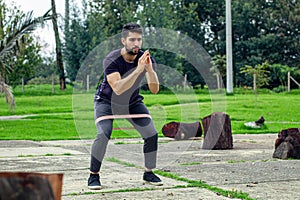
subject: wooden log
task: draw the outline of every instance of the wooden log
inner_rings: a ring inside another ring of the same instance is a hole
[[[62,191],[62,182],[63,174],[49,174],[25,172],[0,172],[0,199],[19,200],[19,199],[34,200],[60,200]]]
[[[232,149],[233,147],[233,141],[232,137],[231,124],[229,115],[226,114],[222,112],[215,112],[210,115],[203,118],[202,121],[203,128],[204,132],[204,139],[202,148],[205,149]]]
[[[201,124],[200,122],[189,123],[175,122],[171,122],[166,124],[165,124],[162,129],[162,133],[167,137],[174,138],[177,140],[183,140],[192,139],[196,137],[201,137],[202,133],[202,129]]]
[[[286,159],[291,158],[296,159],[300,159],[300,128],[288,128],[290,129],[285,129],[280,131],[278,135],[278,137],[275,142],[275,150],[273,154],[273,158]]]

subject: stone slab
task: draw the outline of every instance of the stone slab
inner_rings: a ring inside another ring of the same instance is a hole
[[[87,180],[89,173],[90,148],[93,140],[51,141],[0,141],[0,171],[12,171],[54,173],[64,173],[63,192],[62,199],[128,199],[230,199],[203,188],[185,188],[186,182],[179,181],[169,178],[161,177],[165,185],[161,187],[142,184],[143,166],[142,139],[126,139],[110,140],[108,147],[106,157],[101,170],[101,180],[104,188],[99,191],[92,191],[87,189]],[[230,150],[202,150],[202,140],[178,141],[166,138],[160,138],[157,167],[162,170],[190,180],[201,180],[212,186],[228,190],[247,192],[251,198],[271,200],[288,199],[300,199],[298,189],[300,185],[300,160],[281,160],[272,158],[277,134],[233,135],[234,148]],[[125,162],[132,163],[138,167],[129,167],[106,159],[112,157]],[[54,154],[51,156],[46,154]]]

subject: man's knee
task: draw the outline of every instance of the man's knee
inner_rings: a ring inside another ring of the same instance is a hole
[[[97,134],[96,139],[102,139],[106,138],[108,140],[110,139],[112,131],[112,122],[108,120],[103,120],[105,121],[98,122],[96,125],[97,130]]]
[[[96,140],[106,141],[107,139],[107,141],[110,140],[111,134],[109,132],[105,132],[99,131],[98,132],[96,136]]]
[[[158,147],[158,135],[157,133],[152,136],[148,137],[144,139],[144,153],[147,153],[157,151]]]

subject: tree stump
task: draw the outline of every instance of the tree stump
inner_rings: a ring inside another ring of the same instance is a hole
[[[63,174],[49,174],[17,172],[0,172],[0,199],[18,200],[22,199],[27,200],[60,200],[62,191],[62,180]]]
[[[275,142],[275,150],[273,154],[273,158],[285,159],[292,158],[296,159],[300,159],[300,128],[288,128],[290,129],[285,129],[280,131],[278,135],[278,137]]]
[[[233,141],[232,137],[231,124],[229,115],[226,114],[222,112],[215,112],[210,115],[205,117],[202,119],[202,123],[204,131],[204,140],[202,148],[205,149],[232,149],[233,147]]]
[[[202,133],[202,128],[200,122],[189,123],[175,122],[171,122],[169,123],[164,125],[162,129],[162,133],[167,137],[174,138],[177,140],[183,140],[190,139],[196,137],[201,137]]]

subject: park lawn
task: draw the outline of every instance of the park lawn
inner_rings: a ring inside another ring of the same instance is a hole
[[[72,95],[68,94],[67,95],[51,96],[17,96],[15,97],[16,105],[13,111],[10,110],[9,106],[5,103],[5,99],[1,98],[2,102],[0,104],[0,116],[19,115],[35,114],[56,113],[67,113],[65,112],[71,113],[72,111]]]
[[[166,112],[168,113],[167,122],[179,120],[179,115],[181,112],[184,117],[178,121],[191,122],[201,119],[215,111],[222,111],[227,113],[230,117],[231,121],[232,133],[235,134],[269,133],[277,133],[283,129],[295,127],[300,127],[300,115],[298,107],[300,100],[300,95],[278,94],[262,94],[258,95],[257,100],[253,94],[245,95],[241,94],[226,97],[226,105],[225,110],[213,110],[212,107],[211,102],[199,102],[198,107],[194,104],[188,104],[169,106],[165,106]],[[244,122],[255,122],[260,116],[264,116],[266,121],[264,126],[260,129],[252,129],[244,126]],[[193,115],[196,113],[200,115]]]
[[[42,115],[26,117],[25,119],[11,120],[6,120],[0,121],[0,136],[1,140],[38,140],[36,141],[45,140],[57,140],[68,139],[66,140],[75,139],[79,139],[76,129],[74,125],[74,120],[72,114],[61,114],[59,115]]]
[[[163,125],[171,121],[184,122],[192,122],[199,121],[204,117],[216,111],[220,111],[225,112],[230,115],[233,134],[272,133],[277,133],[281,130],[287,128],[300,126],[300,116],[298,106],[300,101],[300,97],[299,93],[294,94],[276,93],[264,93],[256,96],[251,93],[243,93],[225,96],[224,94],[214,96],[216,94],[205,92],[195,94],[193,93],[181,94],[165,94],[163,93],[155,95],[149,94],[144,94],[144,102],[148,107],[160,136],[162,137],[161,129]],[[21,120],[0,120],[0,139],[5,140],[13,139],[44,140],[77,139],[95,138],[96,130],[93,117],[93,93],[76,94],[43,95],[39,96],[25,95],[16,95],[17,106],[12,114],[4,101],[0,105],[0,116],[35,114],[34,116],[29,116]],[[139,135],[126,120],[115,120],[112,138],[127,138],[140,137]],[[244,122],[255,121],[262,115],[265,117],[266,121],[262,129],[250,129],[244,126]]]
[[[278,133],[280,130],[293,127],[300,127],[300,115],[298,107],[300,100],[300,95],[286,94],[281,93],[277,94],[259,94],[256,100],[254,95],[250,94],[246,95],[235,95],[227,98],[226,104],[227,106],[226,113],[230,115],[232,124],[232,132],[244,134],[245,133]],[[249,122],[257,120],[260,116],[264,116],[266,122],[262,129],[254,129],[246,128],[244,125],[245,122]]]

